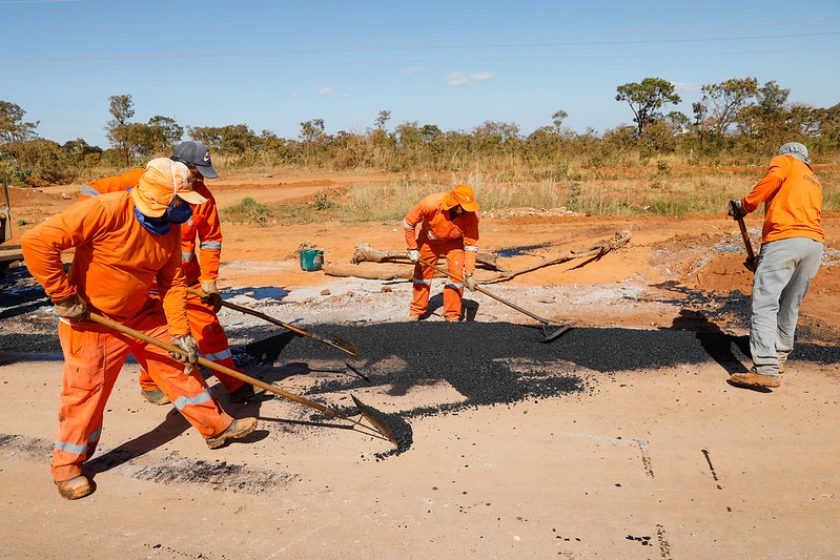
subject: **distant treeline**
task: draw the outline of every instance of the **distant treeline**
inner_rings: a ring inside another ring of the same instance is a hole
[[[526,166],[536,171],[562,175],[572,162],[578,167],[632,166],[666,158],[692,164],[736,164],[763,163],[782,142],[799,141],[807,144],[816,160],[837,158],[840,147],[840,103],[824,109],[788,102],[790,92],[772,81],[760,85],[756,78],[735,78],[701,87],[702,99],[692,105],[692,115],[665,109],[682,101],[669,81],[651,77],[616,87],[616,101],[626,103],[632,112],[634,125],[623,125],[599,134],[591,129],[579,134],[563,126],[568,113],[560,109],[551,116],[551,123],[525,135],[515,123],[488,121],[470,131],[445,131],[436,125],[407,122],[389,128],[390,110],[380,111],[372,126],[362,133],[343,131],[328,135],[323,118],[301,122],[298,139],[281,138],[267,129],[257,133],[242,123],[218,127],[184,127],[170,117],[154,116],[146,123],[134,122],[134,104],[131,95],[111,96],[107,129],[110,148],[91,146],[81,138],[61,144],[36,136],[37,122],[24,121],[25,110],[14,104],[0,100],[0,176],[11,182],[37,186],[88,178],[97,170],[142,164],[152,157],[165,155],[186,135],[211,147],[215,159],[227,167],[305,166],[334,169],[365,168],[398,171],[417,170],[462,171],[485,167],[496,170]]]

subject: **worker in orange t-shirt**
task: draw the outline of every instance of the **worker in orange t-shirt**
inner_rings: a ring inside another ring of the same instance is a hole
[[[190,424],[201,433],[210,449],[220,447],[228,440],[243,437],[257,428],[256,418],[233,419],[220,408],[201,381],[185,372],[194,368],[199,348],[191,335],[186,310],[186,287],[180,261],[180,223],[190,217],[190,204],[201,204],[205,199],[190,188],[190,171],[182,164],[163,158],[150,161],[136,188],[83,201],[54,216],[24,234],[21,243],[26,264],[54,304],[59,319],[59,338],[65,359],[59,421],[52,459],[52,474],[61,496],[73,500],[93,493],[95,486],[83,473],[83,463],[92,457],[101,437],[105,405],[127,355],[131,354],[150,372],[161,389]],[[163,350],[85,320],[89,309],[138,331],[179,347],[186,353],[187,367]],[[75,254],[69,274],[64,273],[60,252],[75,247]],[[154,283],[159,287],[163,304],[149,299],[149,287]]]
[[[187,312],[191,330],[204,358],[241,372],[234,362],[227,337],[216,315],[221,306],[221,297],[216,282],[218,277],[221,248],[223,239],[217,205],[213,196],[204,183],[204,178],[217,178],[218,174],[212,166],[209,149],[203,144],[195,141],[184,141],[174,148],[171,159],[183,163],[190,169],[193,189],[204,197],[205,202],[192,206],[192,216],[181,227],[181,257],[187,285],[206,292],[206,298],[187,293],[188,303]],[[79,193],[81,198],[93,197],[102,194],[130,189],[136,186],[142,170],[131,170],[118,176],[103,178],[86,184]],[[265,391],[227,375],[213,372],[229,394],[231,402],[243,402]],[[142,395],[151,403],[161,405],[169,403],[168,399],[156,384],[145,368],[141,368],[139,380]],[[153,287],[153,296],[158,291]]]
[[[807,147],[800,143],[792,142],[783,145],[770,163],[765,175],[745,198],[730,202],[730,214],[736,220],[753,211],[764,201],[765,215],[760,252],[753,285],[750,342],[753,366],[750,372],[733,374],[729,381],[738,386],[772,388],[780,386],[780,378],[793,347],[800,305],[820,265],[823,252],[825,237],[821,224],[822,188],[811,167]]]
[[[449,272],[464,278],[469,289],[474,290],[476,286],[473,276],[478,249],[478,205],[470,185],[458,184],[448,193],[436,193],[428,196],[407,213],[402,223],[404,230],[409,259],[415,264],[413,276],[413,294],[410,306],[409,321],[418,321],[427,311],[434,269],[419,263],[421,259],[435,266],[440,255],[445,256]],[[460,320],[464,285],[457,279],[450,277],[445,284],[443,296],[445,321],[456,322]],[[419,224],[420,231],[415,230]]]

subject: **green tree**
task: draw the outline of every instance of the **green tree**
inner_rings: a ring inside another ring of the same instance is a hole
[[[184,127],[179,124],[173,118],[157,115],[150,118],[148,122],[149,126],[157,129],[161,139],[161,148],[171,148],[182,140],[184,132]]]
[[[648,77],[643,79],[641,83],[627,83],[617,87],[616,101],[626,101],[635,115],[633,121],[637,123],[637,136],[641,137],[646,127],[660,118],[659,110],[667,103],[677,104],[682,100],[675,92],[674,85],[670,82],[664,79]]]
[[[322,141],[325,134],[325,124],[323,119],[318,118],[306,121],[300,123],[300,137],[304,142],[309,143],[318,142]]]
[[[552,116],[552,121],[555,133],[561,133],[563,121],[568,117],[568,112],[561,110],[557,110]]]
[[[391,114],[391,110],[383,110],[379,111],[378,115],[375,121],[375,127],[380,130],[384,129],[387,122],[390,118]]]
[[[703,96],[700,102],[693,104],[695,121],[702,131],[707,131],[714,137],[719,139],[734,125],[741,110],[752,102],[758,94],[759,89],[757,79],[753,77],[746,78],[732,78],[719,83],[704,85],[701,89]]]
[[[106,127],[107,137],[111,142],[121,153],[126,167],[129,165],[131,157],[130,149],[128,143],[128,126],[130,119],[134,116],[133,99],[131,95],[115,95],[109,97],[109,111],[113,118],[108,122]]]
[[[34,129],[38,126],[39,122],[25,122],[23,119],[25,112],[21,107],[13,103],[5,101],[0,101],[0,145],[12,142],[18,142],[30,139],[35,136]]]

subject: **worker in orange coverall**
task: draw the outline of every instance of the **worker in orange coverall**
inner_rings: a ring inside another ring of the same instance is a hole
[[[204,178],[217,178],[218,174],[213,167],[207,147],[199,142],[188,141],[177,144],[170,159],[183,163],[190,169],[193,189],[207,199],[204,203],[192,206],[192,217],[181,225],[181,255],[187,286],[204,291],[208,296],[203,297],[188,293],[188,317],[192,333],[204,358],[237,371],[243,372],[234,362],[227,337],[216,315],[221,306],[221,297],[216,282],[218,277],[222,237],[221,226],[217,207],[214,197],[204,183]],[[82,198],[134,188],[143,170],[135,169],[118,176],[103,178],[86,184],[79,193]],[[265,391],[224,374],[213,372],[229,394],[232,402],[243,402]],[[169,403],[168,399],[156,384],[145,368],[141,368],[139,380],[142,395],[151,403],[161,405]]]
[[[765,175],[744,199],[730,201],[730,214],[736,220],[755,210],[761,203],[765,202],[765,215],[761,247],[753,284],[750,332],[750,348],[754,366],[750,372],[733,374],[729,381],[733,384],[750,388],[778,388],[785,364],[793,346],[800,305],[821,263],[825,238],[821,224],[822,186],[811,168],[807,147],[800,143],[790,142],[781,146],[776,157],[772,159]]]
[[[220,408],[203,383],[185,372],[185,366],[163,350],[85,320],[89,309],[185,351],[177,356],[188,362],[187,369],[192,369],[199,353],[197,345],[190,333],[186,310],[186,287],[180,260],[180,228],[176,225],[190,217],[190,205],[203,203],[203,197],[191,189],[188,168],[182,164],[165,158],[150,161],[136,188],[80,202],[30,230],[20,239],[26,264],[54,304],[59,319],[59,337],[65,360],[58,428],[52,457],[52,475],[63,498],[76,499],[92,493],[96,487],[83,473],[82,464],[93,456],[102,432],[104,407],[127,355],[133,354],[189,423],[204,436],[209,447],[218,448],[230,439],[243,437],[257,428],[256,418],[233,419]],[[64,272],[60,252],[75,247],[75,254],[69,275]],[[160,289],[163,304],[149,298],[149,288],[155,282]]]
[[[418,321],[427,310],[434,269],[419,263],[421,259],[435,266],[440,255],[445,256],[449,272],[464,278],[469,289],[474,290],[476,285],[473,277],[478,249],[478,206],[471,186],[459,183],[448,193],[437,193],[427,196],[404,217],[403,224],[409,259],[415,264],[413,276],[413,292],[410,308],[409,321]],[[461,316],[463,286],[458,279],[449,277],[444,288],[444,318],[450,322],[458,322]],[[419,224],[419,233],[415,230]]]

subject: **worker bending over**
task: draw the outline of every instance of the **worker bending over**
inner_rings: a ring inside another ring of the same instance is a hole
[[[186,286],[180,258],[180,223],[190,217],[190,204],[204,204],[204,198],[190,187],[190,173],[185,165],[163,157],[151,161],[131,192],[118,192],[79,202],[27,232],[21,240],[26,265],[53,302],[59,319],[59,337],[65,360],[58,428],[52,458],[52,474],[61,496],[73,500],[94,492],[93,483],[83,474],[82,463],[91,458],[101,437],[105,405],[127,355],[132,354],[191,425],[201,433],[210,448],[220,447],[229,439],[242,437],[256,429],[256,418],[233,419],[222,410],[208,392],[205,384],[186,372],[183,365],[165,351],[85,320],[89,309],[164,342],[171,343],[184,350],[192,370],[199,351],[190,331],[186,310]],[[61,251],[76,248],[69,276],[63,270]],[[163,304],[149,298],[149,289],[154,282],[158,286]]]
[[[772,159],[765,175],[744,199],[730,202],[730,214],[736,220],[755,210],[761,202],[765,202],[765,217],[762,235],[762,243],[753,285],[750,331],[750,348],[754,366],[750,372],[734,374],[730,379],[733,384],[749,387],[778,387],[788,356],[792,350],[800,305],[820,265],[825,237],[821,226],[822,186],[811,169],[807,148],[799,143],[785,143],[779,150],[777,156]]]
[[[189,167],[193,190],[203,196],[205,203],[192,205],[192,216],[181,225],[181,261],[188,286],[205,292],[207,296],[203,297],[188,293],[187,315],[193,335],[204,358],[242,373],[234,362],[227,337],[216,315],[221,306],[221,298],[217,284],[222,243],[221,224],[215,199],[204,183],[204,178],[217,178],[218,174],[212,166],[209,149],[201,142],[187,141],[179,144],[174,148],[171,158]],[[82,198],[130,189],[136,186],[144,169],[130,170],[122,175],[100,179],[86,184],[79,193]],[[213,372],[229,394],[232,402],[242,402],[265,391],[221,373]],[[141,367],[139,382],[142,394],[149,402],[160,405],[167,404],[169,400],[156,384],[146,369]]]
[[[450,193],[437,193],[427,196],[404,217],[403,224],[409,259],[415,264],[413,276],[413,292],[410,308],[409,320],[418,321],[427,310],[434,269],[421,263],[420,259],[436,266],[439,256],[445,256],[449,273],[465,278],[468,289],[474,290],[476,285],[473,277],[478,249],[479,227],[478,205],[471,187],[460,183]],[[443,295],[445,320],[452,322],[458,322],[461,316],[463,285],[459,280],[449,277],[445,285]]]

